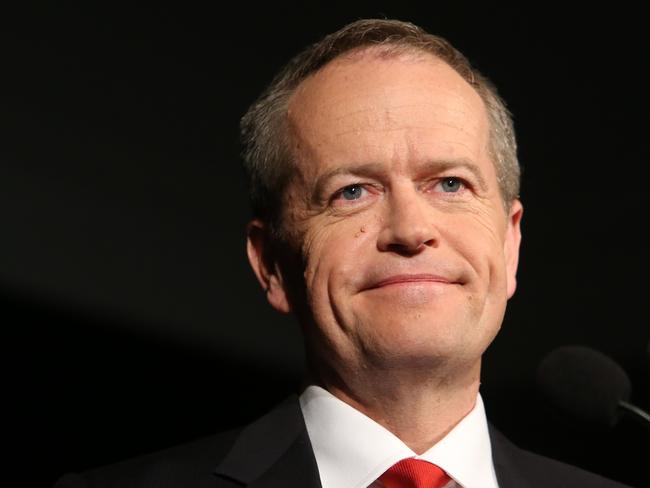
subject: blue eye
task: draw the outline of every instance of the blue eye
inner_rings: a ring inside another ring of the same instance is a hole
[[[340,194],[344,199],[349,200],[355,200],[361,197],[363,189],[361,185],[354,184],[356,185],[351,185],[342,189]]]
[[[463,185],[462,181],[458,178],[454,177],[448,177],[441,180],[442,191],[451,193],[459,191]]]

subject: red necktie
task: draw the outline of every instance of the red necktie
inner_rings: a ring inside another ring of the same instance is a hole
[[[390,468],[383,474],[379,478],[383,483],[386,488],[442,488],[452,479],[441,469],[437,466],[429,462],[412,458],[407,458],[397,463]]]

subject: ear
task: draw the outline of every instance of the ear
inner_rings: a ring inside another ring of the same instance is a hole
[[[519,255],[519,251],[521,240],[521,227],[520,225],[523,213],[523,206],[519,200],[515,199],[512,204],[509,213],[504,245],[504,252],[507,276],[507,293],[508,299],[512,297],[516,289],[516,274],[518,266]]]
[[[284,280],[278,263],[268,225],[259,219],[254,219],[247,225],[247,253],[250,264],[260,284],[265,291],[267,299],[273,308],[283,313],[289,313],[291,310],[289,303],[285,280]]]

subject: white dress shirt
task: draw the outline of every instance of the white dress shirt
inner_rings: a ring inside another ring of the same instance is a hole
[[[322,488],[373,488],[382,486],[375,480],[389,468],[402,459],[413,457],[431,462],[443,469],[453,480],[444,488],[498,488],[491,452],[491,447],[484,407],[480,394],[472,411],[457,424],[446,436],[419,457],[396,436],[373,420],[320,387],[311,384],[300,396],[300,404],[320,475]]]

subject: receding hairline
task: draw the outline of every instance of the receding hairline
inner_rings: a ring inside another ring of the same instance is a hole
[[[483,106],[487,109],[486,104],[478,90],[473,75],[470,80],[455,67],[442,57],[424,46],[400,43],[399,40],[382,43],[359,46],[340,53],[302,78],[293,86],[289,88],[286,103],[287,109],[295,96],[306,83],[320,73],[336,64],[352,64],[366,59],[393,60],[397,59],[407,62],[422,62],[431,61],[437,64],[444,64],[457,74],[474,92],[483,102]]]
[[[402,56],[406,58],[410,57],[415,60],[418,58],[422,59],[429,56],[446,63],[443,59],[430,49],[427,49],[423,44],[422,46],[414,44],[406,43],[402,40],[389,40],[380,43],[361,45],[342,52],[331,59],[317,70],[315,72],[336,61],[354,61],[369,56],[380,58],[390,59]]]

